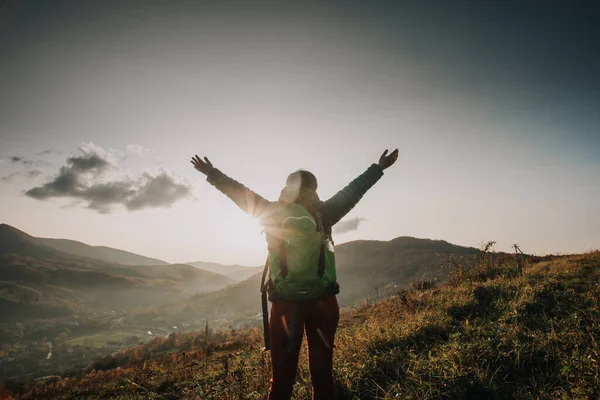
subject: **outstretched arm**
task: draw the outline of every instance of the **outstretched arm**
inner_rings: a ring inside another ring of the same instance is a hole
[[[340,221],[346,214],[352,210],[364,195],[383,175],[383,171],[395,163],[398,156],[398,148],[388,155],[388,150],[384,151],[377,164],[373,164],[362,174],[354,180],[347,186],[325,202],[325,209],[327,213],[328,222],[333,225]]]
[[[213,166],[206,156],[203,160],[195,154],[191,161],[195,169],[201,172],[207,176],[207,181],[214,186],[228,197],[245,212],[254,217],[260,218],[264,215],[266,208],[272,203],[240,183],[229,177]]]

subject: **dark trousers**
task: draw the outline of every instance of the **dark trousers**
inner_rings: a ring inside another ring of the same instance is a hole
[[[335,295],[326,295],[317,300],[304,302],[293,302],[285,300],[274,301],[271,308],[270,326],[271,358],[273,374],[269,394],[269,400],[290,400],[295,380],[298,361],[304,330],[307,336],[310,374],[313,387],[313,400],[331,400],[336,398],[336,394],[333,376],[333,356],[334,338],[339,318],[339,307]],[[287,333],[292,333],[291,339]]]

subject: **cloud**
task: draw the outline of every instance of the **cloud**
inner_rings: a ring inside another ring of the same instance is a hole
[[[136,143],[134,143],[126,146],[126,151],[130,152],[130,153],[138,155],[143,157],[154,153],[154,150],[146,148]]]
[[[19,172],[15,172],[0,178],[0,181],[5,182],[10,182],[15,178],[19,176],[20,174]]]
[[[10,159],[11,162],[17,164],[21,164],[26,166],[30,166],[33,165],[33,161],[24,159],[24,158],[16,156],[11,156]]]
[[[122,205],[128,210],[135,210],[154,207],[167,207],[182,199],[191,195],[191,188],[188,183],[164,170],[160,170],[154,174],[147,172],[137,177],[132,177],[120,169],[111,158],[110,154],[101,148],[90,143],[80,146],[81,156],[67,157],[66,165],[61,167],[54,179],[43,185],[29,189],[25,194],[30,197],[40,200],[46,200],[52,198],[67,198],[80,202],[88,207],[101,213],[109,213],[114,205]]]
[[[85,156],[89,156],[96,155],[106,161],[112,165],[118,165],[119,161],[123,159],[124,154],[121,150],[109,149],[107,150],[90,142],[83,142],[79,147],[80,152]]]
[[[356,230],[357,230],[359,226],[362,221],[366,220],[366,218],[360,217],[357,217],[339,222],[334,228],[334,233],[341,234]]]
[[[44,150],[36,154],[39,155],[58,154],[63,154],[63,152],[59,150],[50,148],[52,149],[50,149]]]
[[[18,156],[12,156],[9,158],[12,164],[19,164],[23,165],[27,167],[38,166],[38,167],[47,166],[51,166],[52,164],[46,161],[40,160],[31,160]]]
[[[83,156],[77,157],[71,157],[67,158],[67,163],[73,171],[83,172],[87,172],[91,171],[100,173],[112,165],[111,163],[97,154],[91,153]]]
[[[15,172],[8,175],[0,178],[0,181],[5,182],[10,182],[19,177],[26,177],[32,179],[42,174],[42,171],[41,171],[37,169],[31,169],[23,173],[21,172]]]
[[[159,207],[172,204],[181,198],[186,197],[191,194],[191,189],[189,185],[177,181],[177,179],[169,175],[164,170],[154,177],[146,172],[138,182],[138,189],[127,201],[126,206],[128,209],[133,210],[149,207]]]

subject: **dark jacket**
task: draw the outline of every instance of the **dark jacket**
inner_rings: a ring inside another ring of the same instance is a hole
[[[325,201],[318,200],[312,207],[319,213],[322,220],[324,231],[330,235],[332,227],[351,211],[364,195],[383,175],[383,170],[376,164],[372,164],[366,171],[329,199]],[[258,219],[262,225],[268,224],[269,207],[276,206],[277,202],[270,202],[240,183],[229,177],[215,167],[207,176],[207,181],[227,196],[245,212]],[[331,292],[335,293],[339,292],[339,287],[336,283],[336,288],[332,288]]]

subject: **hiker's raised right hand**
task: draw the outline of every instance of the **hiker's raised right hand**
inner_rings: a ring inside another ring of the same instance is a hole
[[[378,164],[382,170],[384,170],[388,168],[395,163],[398,157],[398,149],[396,149],[391,153],[388,156],[388,150],[386,149],[381,156],[379,160]]]
[[[201,172],[206,175],[214,168],[212,164],[208,158],[206,157],[205,156],[203,161],[198,155],[193,156],[191,162],[192,163],[195,169]]]

